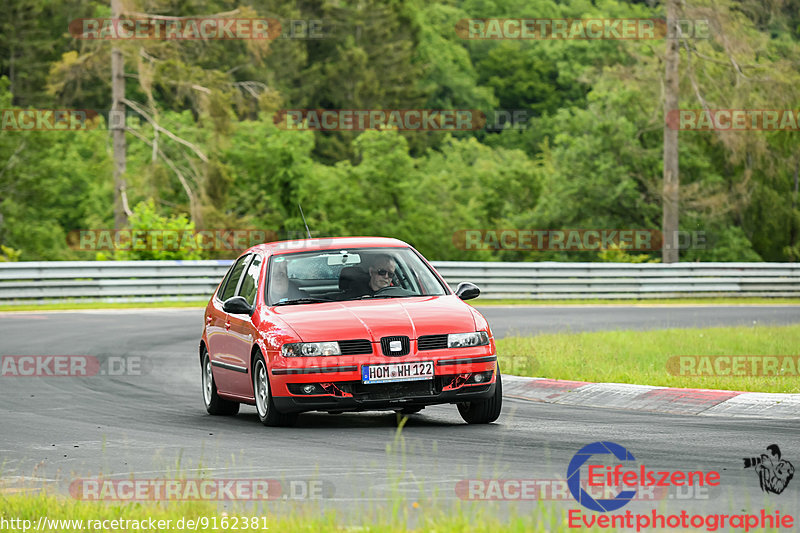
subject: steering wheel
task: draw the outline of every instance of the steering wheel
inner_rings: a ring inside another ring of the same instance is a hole
[[[414,294],[407,290],[397,286],[387,286],[381,288],[374,292],[373,296],[384,295],[389,295],[394,292],[396,295],[401,296],[411,295]]]

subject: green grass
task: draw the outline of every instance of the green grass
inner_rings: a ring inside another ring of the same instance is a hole
[[[682,298],[668,299],[664,298],[642,299],[565,299],[553,300],[495,299],[479,298],[468,302],[475,307],[485,306],[507,306],[512,305],[517,306],[521,305],[534,306],[563,305],[687,305],[691,304],[712,305],[745,305],[760,304],[783,305],[800,305],[800,298],[766,298],[744,297],[740,298],[728,297],[720,297],[718,298]]]
[[[795,361],[800,353],[800,325],[784,326],[749,326],[694,329],[674,329],[647,331],[620,331],[544,334],[532,337],[508,337],[496,341],[501,370],[505,373],[527,376],[579,381],[625,383],[683,388],[717,389],[743,391],[793,393],[800,392],[799,368],[790,375],[774,376],[727,376],[699,377],[672,375],[668,370],[667,362],[672,356],[693,355],[795,355]]]
[[[533,306],[564,305],[683,305],[692,304],[721,305],[744,305],[761,304],[784,305],[800,305],[800,299],[794,298],[701,298],[616,300],[602,299],[558,300],[537,300],[507,299],[499,300],[480,298],[468,302],[475,306],[518,306],[522,305]],[[95,302],[74,300],[55,303],[8,305],[0,305],[0,312],[60,310],[105,309],[158,308],[202,308],[206,305],[207,301],[171,301],[149,302]]]
[[[30,520],[29,531],[46,532],[95,531],[191,531],[196,529],[185,526],[182,530],[175,527],[178,521],[205,519],[196,530],[200,531],[212,531],[212,520],[216,519],[217,531],[265,531],[264,526],[270,531],[315,533],[331,531],[340,532],[424,532],[433,531],[461,533],[505,531],[523,533],[555,530],[546,527],[547,523],[564,523],[567,512],[552,505],[546,505],[529,514],[517,516],[496,512],[493,505],[482,502],[462,507],[455,512],[434,506],[428,507],[425,502],[408,503],[399,499],[388,503],[392,508],[376,512],[359,513],[357,518],[346,519],[334,510],[321,511],[314,506],[301,506],[280,502],[265,510],[232,509],[222,512],[215,502],[180,502],[108,503],[79,501],[68,497],[40,493],[31,495],[0,495],[0,518]],[[121,527],[102,529],[87,527],[87,520],[108,520],[112,519],[138,521],[152,519],[156,521],[163,520],[162,528],[133,528],[128,522],[128,529]],[[35,530],[40,517],[45,517],[49,520],[83,520],[82,528],[63,524],[58,527],[45,527]],[[17,532],[23,529],[4,526],[0,519],[0,532]],[[249,521],[243,528],[245,518],[258,517],[256,527]],[[223,517],[227,520],[228,528],[221,528]]]
[[[212,502],[167,503],[163,502],[112,504],[79,501],[65,497],[42,494],[4,496],[0,492],[0,532],[28,531],[62,533],[82,531],[130,532],[245,531],[309,532],[398,533],[403,532],[478,533],[511,532],[518,533],[588,531],[616,531],[612,528],[585,527],[569,528],[568,509],[580,510],[575,524],[580,524],[580,515],[590,520],[608,516],[583,509],[577,504],[565,506],[552,502],[541,502],[529,512],[501,511],[491,502],[481,502],[449,508],[416,504],[410,505],[399,499],[389,503],[393,506],[378,512],[359,513],[355,519],[348,519],[333,510],[323,511],[311,507],[302,509],[290,504],[278,503],[273,510],[255,510],[231,509],[223,512]],[[679,514],[673,509],[668,509],[665,501],[653,506],[662,514]],[[53,523],[53,520],[83,521],[78,528],[75,523]],[[716,508],[695,514],[705,515],[719,513],[721,509]],[[726,511],[731,514],[746,514],[745,510],[731,509]],[[768,503],[764,508],[768,515],[775,511]],[[36,529],[41,516],[47,518],[40,529]],[[750,531],[780,531],[776,529],[754,528]],[[650,510],[642,509],[638,513],[649,516]],[[28,521],[3,524],[10,519]],[[154,528],[149,528],[150,518],[156,523]],[[256,528],[250,521],[256,516]],[[198,522],[196,529],[189,521]],[[110,520],[119,520],[117,527]]]

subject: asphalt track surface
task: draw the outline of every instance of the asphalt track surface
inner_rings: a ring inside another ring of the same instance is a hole
[[[112,357],[143,361],[143,372],[111,376],[103,370],[93,377],[0,377],[0,490],[8,492],[55,484],[65,493],[76,478],[145,479],[165,478],[274,479],[284,483],[284,493],[266,505],[276,512],[294,512],[299,508],[336,508],[343,520],[357,523],[366,512],[387,512],[399,494],[411,517],[433,507],[466,505],[457,489],[471,479],[563,480],[572,456],[584,445],[597,441],[613,441],[627,448],[641,465],[653,470],[715,470],[721,473],[721,486],[693,492],[669,488],[660,501],[634,501],[624,508],[645,513],[656,507],[662,512],[757,512],[764,507],[800,517],[800,471],[781,495],[762,493],[754,470],[744,470],[742,458],[761,455],[768,444],[779,443],[784,457],[800,468],[800,420],[722,419],[546,404],[506,399],[499,422],[486,426],[464,425],[454,405],[435,406],[409,418],[398,436],[396,415],[379,412],[333,415],[318,413],[301,415],[295,428],[266,428],[259,423],[253,407],[245,406],[235,418],[211,417],[203,409],[197,351],[203,310],[186,310],[134,310],[0,314],[0,355],[91,355],[100,360],[102,370]],[[800,322],[800,306],[698,307],[631,307],[483,308],[497,335],[546,331],[676,327],[733,324],[783,324]],[[534,512],[536,500],[502,502],[471,501],[468,508],[483,513]],[[567,494],[556,505],[581,509]],[[322,498],[304,498],[309,487]]]
[[[514,307],[483,307],[479,308],[489,321],[495,336],[526,335],[549,332],[618,330],[636,330],[751,325],[782,325],[800,323],[800,306],[761,305],[757,306],[660,305],[652,306],[645,305],[633,306],[614,305],[610,306],[562,306]]]

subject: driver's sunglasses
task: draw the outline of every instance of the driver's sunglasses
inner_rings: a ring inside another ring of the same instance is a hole
[[[395,272],[384,269],[375,270],[377,271],[375,272],[380,276],[393,276]]]

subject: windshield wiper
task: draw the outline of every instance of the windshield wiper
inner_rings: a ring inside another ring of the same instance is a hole
[[[323,302],[331,302],[332,300],[327,299],[306,297],[294,299],[281,301],[274,304],[274,306],[290,305],[297,304],[303,304]]]
[[[410,294],[404,295],[371,295],[367,294],[356,298],[357,300],[370,299],[384,299],[401,298],[414,297],[419,295]]]

